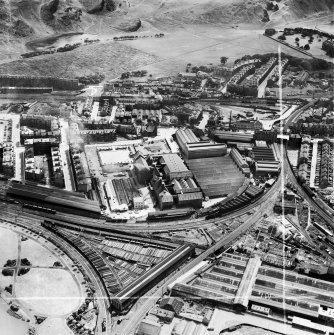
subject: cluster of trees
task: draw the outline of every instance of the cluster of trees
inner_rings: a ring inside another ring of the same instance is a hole
[[[95,305],[93,297],[93,293],[89,292],[88,298],[85,299],[85,301],[76,312],[72,313],[67,319],[67,324],[71,330],[78,334],[82,334],[83,324],[86,322],[84,317],[86,313],[90,311],[88,308],[89,307],[91,302],[93,302],[94,304],[93,310],[96,310],[96,316],[98,313],[98,311],[96,306]]]
[[[253,87],[242,86],[240,85],[228,85],[228,87],[227,89],[229,93],[238,95],[249,96],[257,96],[257,89]]]
[[[203,65],[199,66],[194,66],[191,68],[191,72],[193,73],[197,73],[199,71],[207,73],[209,73],[213,72],[213,66],[206,66]]]
[[[80,83],[81,83],[85,85],[94,84],[98,84],[104,80],[106,76],[100,73],[94,73],[96,74],[92,74],[83,76],[75,77],[75,79],[78,79]]]
[[[303,38],[304,37],[308,37],[306,36],[313,37],[313,35],[317,35],[321,37],[325,37],[330,39],[334,38],[334,35],[331,34],[326,32],[308,28],[297,27],[295,28],[285,28],[283,32],[284,35],[286,35],[301,34]]]
[[[125,72],[121,74],[121,79],[127,79],[131,77],[143,77],[147,75],[147,70],[137,70],[139,71]]]
[[[293,67],[295,67],[309,71],[317,71],[333,69],[334,67],[332,63],[328,62],[325,60],[317,58],[313,58],[307,59],[295,57],[288,54],[282,53],[282,58],[287,58],[289,61],[289,65]],[[258,59],[260,59],[262,63],[264,63],[268,61],[271,57],[277,57],[277,53],[269,53],[267,54],[257,54],[250,56],[251,55],[246,55],[241,58],[241,60]]]
[[[296,124],[290,127],[290,128],[293,133],[299,133],[308,134],[312,136],[330,136],[330,137],[334,136],[334,129],[333,125],[325,124],[306,124],[305,126],[302,124]]]
[[[100,41],[100,39],[92,39],[86,38],[84,41],[84,43],[88,44],[95,43]]]
[[[54,49],[50,49],[52,50],[36,51],[30,52],[22,54],[21,53],[21,57],[26,58],[36,57],[37,56],[47,54],[52,54],[56,52],[56,50]]]
[[[223,65],[225,65],[228,59],[228,57],[223,56],[221,57],[220,58],[220,63]]]
[[[29,272],[30,270],[30,268],[22,267],[20,267],[18,272],[18,276],[24,275],[25,274]],[[30,261],[26,258],[22,258],[20,262],[21,266],[30,266],[32,265]]]
[[[113,38],[114,42],[115,41],[132,40],[142,38],[160,38],[164,37],[164,34],[163,33],[157,34],[149,36],[147,35],[141,36],[135,35],[137,36],[132,35],[128,35],[116,37]]]
[[[305,50],[310,50],[310,45],[308,45],[313,43],[314,39],[314,38],[315,37],[311,36],[308,41],[308,42],[310,44],[306,44],[304,46],[300,46],[300,38],[298,37],[295,38],[295,42],[297,47],[302,48]]]
[[[266,6],[267,10],[276,12],[277,11],[279,10],[279,7],[277,3],[276,5],[272,2],[268,2]]]
[[[66,44],[65,46],[57,48],[56,51],[59,52],[65,52],[73,50],[77,48],[82,44],[80,43],[76,43],[74,44]]]

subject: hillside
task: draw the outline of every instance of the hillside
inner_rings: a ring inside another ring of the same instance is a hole
[[[158,40],[149,39],[125,43],[129,54],[138,56],[168,58],[164,64],[173,63],[183,66],[185,54],[190,62],[206,58],[208,52],[218,52],[215,45],[218,41],[223,51],[225,45],[230,47],[224,51],[231,60],[241,55],[244,47],[248,46],[246,53],[253,49],[256,53],[272,51],[277,45],[260,37],[266,26],[284,26],[298,22],[305,24],[315,19],[319,21],[325,15],[329,16],[334,8],[334,0],[281,0],[277,1],[265,0],[0,0],[0,63],[8,63],[7,67],[1,66],[0,71],[18,73],[18,68],[23,73],[30,72],[28,67],[32,67],[32,73],[48,73],[52,64],[54,73],[63,73],[62,66],[72,61],[70,75],[76,70],[82,72],[80,67],[85,59],[85,70],[94,72],[98,66],[97,52],[90,52],[99,49],[103,58],[105,49],[117,51],[124,48],[103,42],[111,41],[113,37],[132,33],[148,35],[164,33],[166,38]],[[96,36],[102,40],[98,45],[81,47],[72,52],[67,52],[61,55],[40,56],[35,59],[20,61],[20,54],[27,52],[26,43],[40,39],[70,32],[82,32]],[[109,71],[110,77],[121,70],[117,68]],[[72,58],[76,53],[82,58]],[[115,66],[111,61],[109,68]],[[58,65],[55,60],[63,62]],[[19,61],[27,67],[20,66]],[[106,69],[106,64],[100,67]],[[117,64],[122,65],[120,59]],[[169,51],[164,55],[165,50]]]
[[[334,2],[330,0],[283,0],[277,1],[261,0],[159,0],[38,0],[0,0],[0,39],[10,36],[16,38],[36,38],[57,33],[66,32],[94,30],[97,26],[103,29],[109,30],[110,26],[122,30],[124,24],[133,20],[145,20],[156,25],[168,23],[172,26],[191,23],[202,24],[208,23],[213,24],[239,24],[243,23],[262,24],[272,20],[276,22],[286,22],[304,19],[317,13],[326,13],[330,14],[334,7]],[[277,5],[276,11],[268,6],[269,2]]]
[[[19,60],[4,64],[0,64],[0,73],[9,74],[45,76],[52,75],[50,76],[67,77],[71,78],[98,73],[103,73],[109,79],[115,78],[123,72],[134,70],[149,64],[157,62],[159,58],[129,47],[123,44],[111,43],[87,45],[69,52],[63,53],[57,53],[53,55],[46,55],[28,59]]]

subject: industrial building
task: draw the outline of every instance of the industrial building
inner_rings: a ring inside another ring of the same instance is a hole
[[[173,207],[174,203],[174,200],[172,195],[168,190],[166,187],[165,183],[162,179],[155,175],[154,174],[152,180],[151,178],[150,184],[153,190],[159,206],[160,210],[161,210]]]
[[[144,156],[138,151],[137,151],[133,158],[133,160],[134,172],[136,176],[139,183],[139,184],[143,185],[152,178],[152,173],[147,161]]]
[[[181,312],[184,305],[184,303],[182,299],[175,297],[166,297],[168,298],[163,298],[160,302],[159,306],[162,310],[163,309],[173,312],[177,315],[179,315]]]
[[[223,254],[219,260],[212,264],[205,265],[189,277],[175,283],[171,288],[172,294],[176,296],[181,296],[209,302],[227,307],[233,307],[240,310],[246,311],[254,305],[260,306],[267,309],[267,312],[274,311],[278,313],[284,313],[290,318],[294,317],[307,318],[311,321],[319,323],[334,322],[334,284],[330,282],[305,276],[292,271],[261,264],[260,258],[248,258],[230,254]]]
[[[133,178],[114,178],[116,179],[112,179],[112,184],[119,204],[121,205],[123,204],[129,207],[133,205],[133,199],[138,197],[141,195],[140,194],[136,186]]]
[[[225,155],[227,152],[227,146],[224,144],[216,144],[209,141],[199,141],[192,131],[192,130],[188,129],[184,130],[180,128],[176,133],[177,141],[184,155],[185,159],[189,159],[211,157],[215,157]]]
[[[295,202],[286,199],[285,201],[279,200],[277,201],[274,206],[274,210],[276,213],[281,214],[284,212],[285,215],[289,214],[294,215],[295,215],[296,209],[297,207]]]
[[[148,319],[143,319],[145,320],[142,320],[139,326],[136,334],[139,335],[160,335],[161,331],[161,324],[152,320]]]
[[[177,195],[177,205],[181,207],[186,207],[201,208],[202,206],[202,201],[203,199],[202,192],[195,192],[193,193],[181,193]]]
[[[188,160],[187,164],[189,168],[194,174],[194,178],[201,188],[202,191],[206,197],[212,198],[225,196],[235,191],[243,184],[245,177],[242,171],[239,170],[237,166],[229,155],[225,155],[225,156],[206,158]]]
[[[192,172],[188,170],[188,169],[180,157],[176,154],[166,154],[161,157],[159,161],[162,166],[163,166],[163,170],[165,174],[169,180],[173,180],[174,179],[192,177]]]
[[[189,177],[189,178],[184,179],[186,178],[174,179],[172,181],[173,185],[173,189],[176,194],[187,193],[200,192],[200,186],[199,188],[194,180],[194,179]]]
[[[279,174],[281,167],[280,162],[278,161],[260,161],[255,163],[255,175],[258,176],[266,176],[270,174],[272,176],[276,176]]]
[[[245,142],[247,143],[252,142],[254,135],[254,134],[245,133],[241,132],[235,132],[229,131],[215,130],[213,133],[214,138],[219,142],[226,142],[230,141],[235,142]]]
[[[63,212],[68,212],[74,214],[80,214],[86,216],[100,217],[101,210],[98,202],[86,199],[84,196],[79,193],[71,192],[59,189],[42,187],[32,183],[27,183],[11,182],[6,192],[7,196],[15,198],[24,203],[37,203],[40,205]]]
[[[258,146],[253,147],[252,152],[253,157],[256,162],[261,161],[275,161],[276,159],[273,151],[272,148],[265,145],[266,146],[260,146],[256,145]]]
[[[249,177],[250,173],[250,169],[249,166],[238,150],[236,148],[232,148],[230,153],[231,157],[233,160],[237,165],[240,170],[241,168],[241,170],[245,176]]]

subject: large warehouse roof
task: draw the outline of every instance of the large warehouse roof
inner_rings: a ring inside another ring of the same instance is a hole
[[[67,191],[58,189],[50,188],[39,186],[33,184],[29,184],[11,183],[10,187],[8,188],[7,193],[16,196],[23,198],[31,199],[33,201],[43,202],[65,207],[69,207],[77,209],[97,213],[95,214],[100,214],[101,210],[97,201],[93,201],[82,197],[77,193]]]
[[[223,131],[218,130],[214,132],[214,136],[218,139],[222,141],[227,141],[246,142],[251,142],[253,139],[254,135],[252,134],[240,132],[224,131]]]
[[[182,172],[188,171],[188,169],[185,165],[181,158],[176,154],[166,154],[164,155],[163,155],[160,161],[162,163],[166,164],[166,165],[168,169],[169,173],[173,173]]]
[[[198,138],[195,135],[191,129],[187,129],[183,130],[184,129],[180,129],[176,132],[176,136],[178,140],[178,141],[182,141],[184,143],[190,143],[199,142]]]
[[[180,283],[175,285],[172,290],[178,294],[189,296],[195,296],[207,299],[211,299],[216,302],[219,301],[231,305],[231,298],[236,305],[248,306],[248,301],[265,307],[274,308],[287,312],[292,316],[304,316],[317,318],[319,315],[320,306],[328,307],[326,309],[334,308],[334,284],[330,282],[315,278],[308,277],[289,270],[263,265],[259,259],[253,258],[240,257],[232,254],[223,254],[219,261],[205,268],[201,272],[186,278]],[[229,278],[229,282],[224,282],[221,278]],[[226,299],[216,299],[224,294]],[[286,299],[281,295],[284,290]]]
[[[242,172],[237,167],[229,155],[207,158],[191,159],[186,162],[189,168],[193,173],[196,180],[205,196],[211,198],[223,196],[235,192],[243,183],[245,178]]]

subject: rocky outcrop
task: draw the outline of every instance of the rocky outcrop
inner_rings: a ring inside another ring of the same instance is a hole
[[[41,14],[41,19],[47,24],[48,24],[54,20],[54,15],[56,12],[58,8],[59,2],[59,0],[52,0],[47,3],[43,4],[41,7],[40,16]]]
[[[117,26],[117,29],[121,30],[125,32],[133,32],[138,31],[138,30],[141,26],[141,20],[139,19],[132,19],[134,20],[129,20]]]

